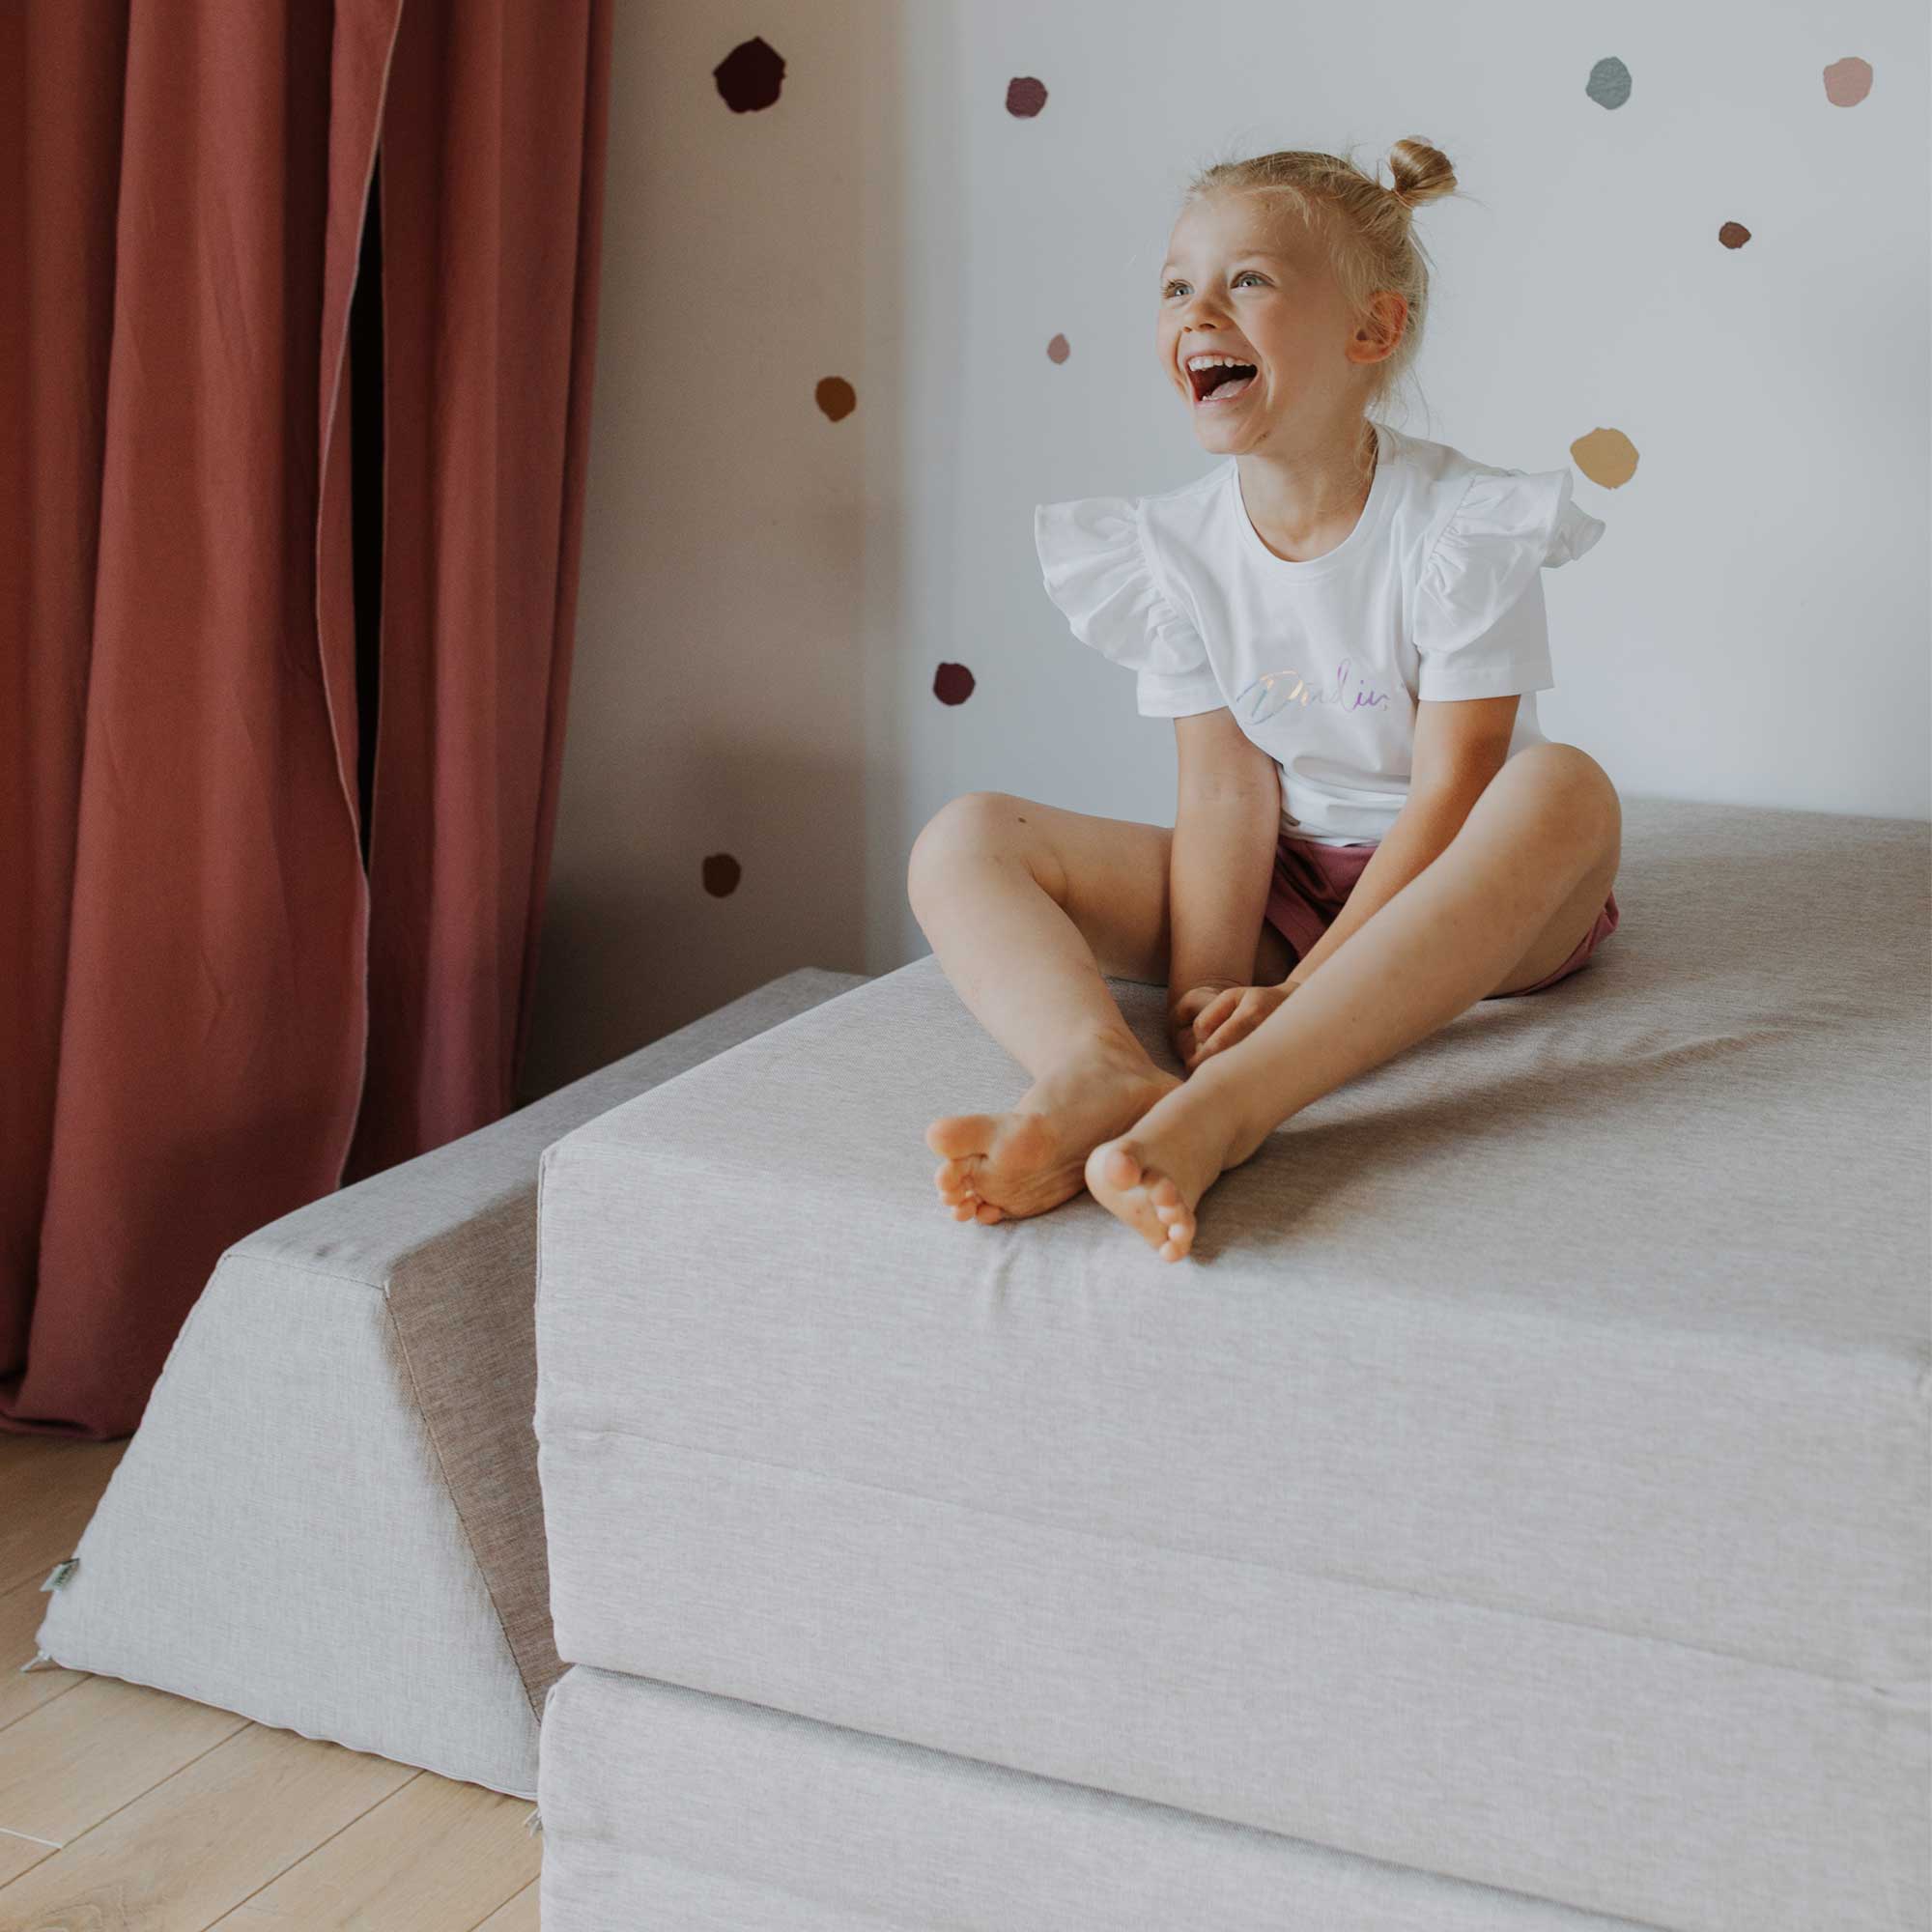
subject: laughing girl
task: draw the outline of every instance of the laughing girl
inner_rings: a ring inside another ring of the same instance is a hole
[[[1480,1000],[1537,992],[1577,971],[1617,923],[1620,799],[1594,758],[1539,731],[1534,694],[1553,686],[1541,571],[1582,556],[1605,526],[1572,501],[1570,471],[1500,469],[1393,429],[1378,413],[1420,349],[1429,283],[1411,212],[1457,184],[1442,153],[1411,138],[1395,144],[1386,188],[1347,158],[1295,150],[1212,166],[1189,185],[1159,272],[1154,346],[1161,370],[1215,465],[1196,481],[1146,497],[1096,497],[1037,506],[1035,534],[1046,590],[1078,639],[1134,672],[1139,714],[1175,720],[1179,786],[1174,829],[1084,814],[1005,793],[969,793],[935,813],[912,847],[907,887],[916,917],[962,1002],[1035,1078],[1009,1113],[944,1115],[926,1129],[940,1203],[959,1221],[1032,1216],[1085,1189],[1170,1262],[1189,1254],[1206,1191],[1301,1108],[1432,1034]],[[1151,1059],[1114,1003],[1106,977],[1163,984],[1179,1077]]]

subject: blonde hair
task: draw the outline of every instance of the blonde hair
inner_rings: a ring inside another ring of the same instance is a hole
[[[1257,193],[1295,211],[1310,231],[1325,242],[1336,279],[1356,324],[1374,324],[1371,299],[1379,291],[1395,291],[1407,304],[1403,335],[1396,349],[1374,367],[1364,412],[1373,416],[1410,372],[1420,350],[1429,298],[1431,262],[1412,230],[1411,213],[1417,205],[1459,191],[1452,165],[1439,150],[1419,136],[1396,141],[1387,158],[1394,185],[1386,188],[1350,158],[1317,151],[1283,150],[1242,159],[1217,161],[1201,170],[1184,186],[1182,210],[1209,196],[1233,192]]]

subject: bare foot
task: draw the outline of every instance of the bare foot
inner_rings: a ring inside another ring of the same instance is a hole
[[[1083,1190],[1083,1166],[1095,1144],[1134,1123],[1183,1080],[1123,1051],[1102,1049],[1038,1081],[1008,1112],[939,1117],[924,1134],[930,1150],[947,1157],[933,1176],[937,1192],[955,1219],[989,1225],[1006,1217],[1020,1218],[1043,1212]]]
[[[1202,1196],[1222,1173],[1245,1160],[1261,1143],[1232,1126],[1225,1107],[1214,1107],[1208,1094],[1190,1091],[1184,1097],[1158,1104],[1129,1131],[1094,1147],[1084,1168],[1086,1186],[1096,1201],[1145,1237],[1163,1261],[1178,1261],[1189,1254],[1198,1226],[1196,1210]]]

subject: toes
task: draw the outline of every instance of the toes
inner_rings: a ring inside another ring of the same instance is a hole
[[[1107,1184],[1122,1191],[1140,1183],[1143,1171],[1141,1162],[1128,1141],[1117,1140],[1103,1145],[1094,1151],[1100,1178]]]
[[[982,1113],[940,1118],[929,1124],[924,1136],[929,1149],[936,1153],[955,1159],[986,1151],[998,1124],[995,1118]]]

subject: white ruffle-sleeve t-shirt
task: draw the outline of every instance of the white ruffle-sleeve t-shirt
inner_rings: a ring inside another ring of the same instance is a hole
[[[1335,550],[1304,562],[1282,560],[1261,539],[1248,517],[1232,455],[1196,482],[1144,497],[1099,497],[1036,506],[1036,541],[1046,589],[1079,640],[1136,672],[1139,714],[1171,719],[1227,706],[1247,736],[1274,759],[1281,773],[1283,833],[1330,844],[1379,841],[1407,799],[1417,701],[1521,695],[1508,755],[1543,739],[1533,694],[1553,686],[1541,571],[1582,556],[1605,527],[1571,500],[1571,472],[1500,469],[1375,421],[1378,457],[1368,499],[1354,528]]]

